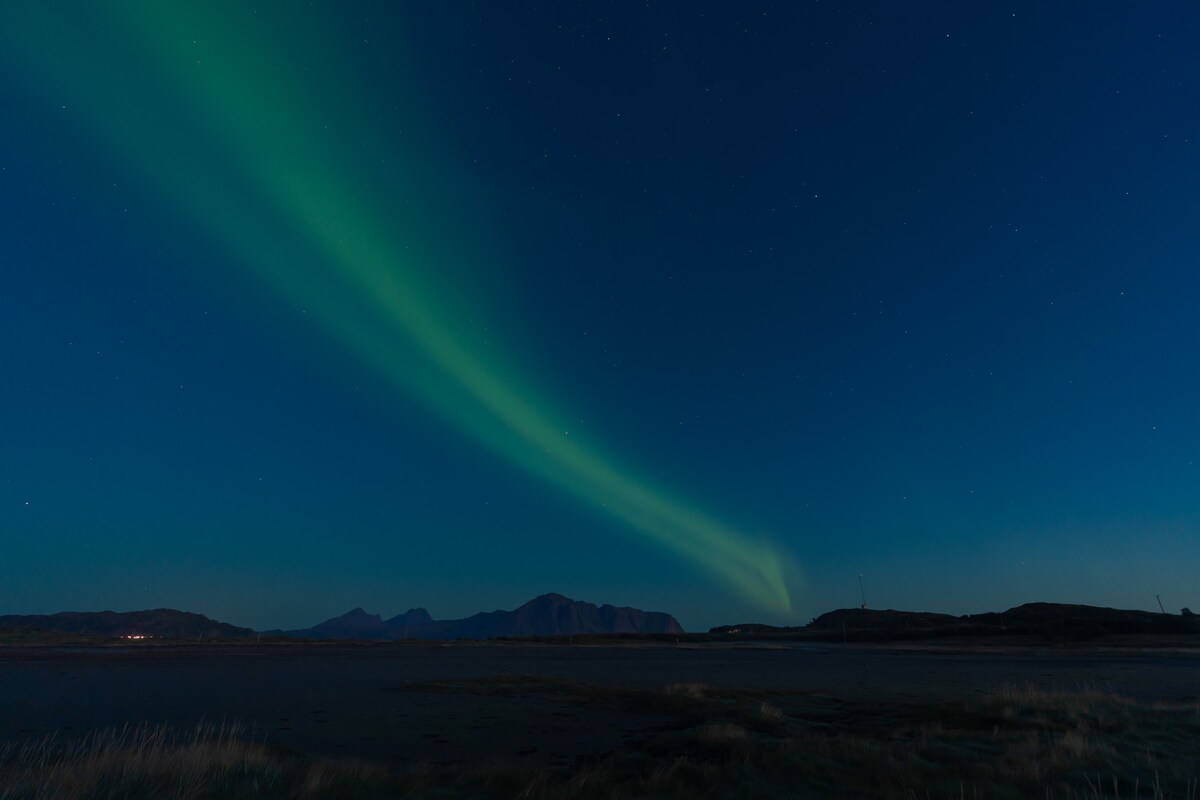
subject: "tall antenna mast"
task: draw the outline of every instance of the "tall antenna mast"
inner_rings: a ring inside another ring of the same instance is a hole
[[[1161,601],[1161,597],[1160,596],[1156,594],[1156,600],[1157,600],[1160,607],[1160,611],[1165,615],[1165,610]]]
[[[861,607],[863,610],[867,609],[867,605],[865,597],[865,591],[863,587],[863,578],[862,574],[859,574],[860,592],[862,600]]]

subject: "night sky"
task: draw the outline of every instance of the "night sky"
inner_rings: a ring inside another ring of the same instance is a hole
[[[1140,608],[1200,606],[1200,11],[1194,2],[866,3],[127,3],[5,3],[0,23],[0,613],[175,607],[258,628],[306,626],[357,605],[388,616],[420,604],[440,619],[517,605],[544,592],[674,613],[688,630],[750,620],[791,624],[858,602],[861,572],[869,606],[970,613],[1044,600]]]

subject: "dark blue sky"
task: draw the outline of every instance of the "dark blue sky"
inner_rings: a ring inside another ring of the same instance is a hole
[[[538,398],[644,480],[798,563],[791,613],[764,611],[684,557],[515,464],[394,379],[426,385],[421,373],[363,358],[252,268],[248,235],[232,244],[224,212],[258,231],[285,230],[286,213],[238,183],[256,168],[224,156],[214,109],[237,108],[234,87],[204,97],[166,67],[189,18],[131,33],[129,17],[102,20],[80,40],[33,11],[0,12],[9,34],[37,42],[0,62],[0,359],[4,459],[0,459],[0,614],[173,606],[256,627],[307,625],[356,605],[389,615],[423,604],[439,619],[515,605],[545,591],[675,613],[687,629],[750,619],[795,622],[857,601],[860,572],[872,606],[969,613],[1043,600],[1146,608],[1200,606],[1194,566],[1200,562],[1200,320],[1200,149],[1200,11],[1191,3],[822,4],[411,4],[225,7],[205,30],[217,58],[270,39],[248,79],[303,92],[304,132],[265,113],[255,134],[288,143],[317,130],[332,165],[346,161],[345,195],[396,234],[412,270],[449,300],[435,312],[538,390]],[[325,258],[298,238],[277,245],[289,275],[304,276]],[[165,175],[182,159],[229,188],[228,202]],[[158,42],[143,59],[126,48],[139,35]]]

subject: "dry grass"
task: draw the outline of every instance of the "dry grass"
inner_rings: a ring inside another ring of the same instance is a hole
[[[246,732],[240,725],[202,725],[183,734],[164,726],[135,726],[98,732],[76,741],[62,741],[52,738],[0,750],[0,800],[102,800],[122,798],[167,798],[178,799],[228,797],[300,798],[357,797],[382,786],[388,775],[377,767],[349,761],[334,762],[286,756],[244,739]]]
[[[664,692],[669,695],[681,695],[697,699],[702,699],[709,695],[713,692],[712,688],[705,684],[698,682],[688,682],[671,684],[665,687]]]
[[[527,676],[440,683],[438,691],[552,695],[559,703],[602,708],[636,708],[662,715],[664,723],[620,751],[598,755],[561,769],[512,762],[463,768],[420,766],[395,776],[365,765],[309,759],[245,741],[245,731],[236,727],[203,727],[185,734],[145,727],[103,732],[76,743],[49,741],[0,751],[0,800],[143,798],[327,798],[350,797],[587,799],[724,797],[1005,798],[1200,800],[1200,707],[1195,703],[1147,703],[1090,688],[1057,692],[1011,685],[977,701],[936,706],[856,704],[802,694],[766,696],[691,683],[669,685],[658,691],[602,686]]]

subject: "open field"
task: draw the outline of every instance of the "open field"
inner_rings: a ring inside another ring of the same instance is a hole
[[[1200,764],[1200,654],[1186,651],[804,646],[440,644],[316,645],[90,648],[0,648],[0,741],[11,745],[0,771],[0,788],[15,797],[174,797],[207,796],[652,797],[669,796],[1196,797]],[[110,794],[91,795],[44,784],[53,774],[110,786]],[[147,727],[99,737],[72,751],[66,744],[96,731],[143,723]],[[114,774],[136,778],[134,791],[119,790]]]

